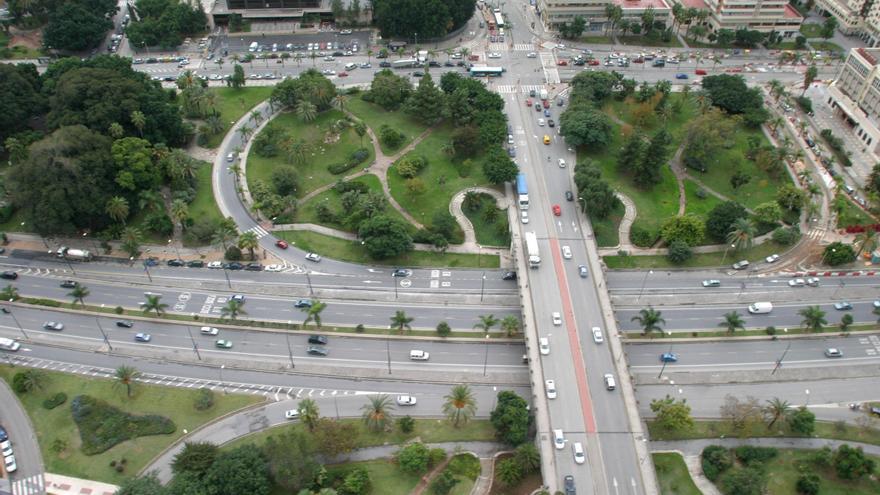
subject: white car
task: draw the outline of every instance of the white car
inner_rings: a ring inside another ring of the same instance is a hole
[[[570,247],[566,245],[563,245],[561,249],[563,257],[566,259],[571,259],[572,257],[572,253]]]
[[[529,223],[529,219],[528,212],[525,210],[521,210],[521,221],[523,224],[527,224]]]
[[[6,441],[0,442],[0,450],[2,450],[2,453],[3,457],[7,457],[13,454],[13,452],[11,444],[9,440],[4,440]]]
[[[16,471],[17,467],[14,455],[10,455],[10,456],[5,457],[5,469],[7,473],[11,473]]]
[[[537,53],[533,52],[529,52],[527,55],[527,58],[535,58],[537,57]]]
[[[264,270],[264,271],[269,272],[281,272],[283,269],[283,265],[277,264],[269,264]]]
[[[564,159],[563,158],[559,158],[558,161],[558,165],[560,168],[564,168],[566,167],[566,163]]]
[[[58,322],[50,321],[48,321],[43,323],[43,328],[49,330],[59,331],[63,330],[64,326],[62,323]]]
[[[501,58],[501,54],[497,52],[491,52],[487,54],[487,57],[491,59],[496,59]]]
[[[562,429],[554,429],[553,432],[554,441],[554,445],[557,450],[560,450],[564,448],[565,442],[563,431]]]
[[[604,342],[604,339],[602,331],[599,327],[592,327],[592,333],[594,342],[598,344]]]
[[[555,380],[546,380],[545,383],[546,394],[549,399],[555,399],[557,396],[557,391],[555,385]]]
[[[549,355],[550,351],[549,342],[548,338],[544,337],[543,337],[539,339],[539,346],[540,354],[543,355]]]
[[[316,253],[310,252],[306,254],[305,259],[314,262],[320,262],[321,260],[321,256]]]
[[[582,444],[579,442],[575,442],[572,447],[574,459],[577,464],[584,464],[585,460],[585,453]]]
[[[396,397],[396,404],[400,406],[413,406],[417,404],[417,400],[414,396],[408,395],[400,395]]]
[[[211,261],[205,266],[210,269],[222,269],[223,265],[222,261]]]
[[[514,138],[512,134],[508,134],[508,144],[514,144]]]
[[[788,285],[791,287],[802,287],[806,285],[806,283],[805,279],[801,278],[796,278],[798,279],[793,279],[788,281]]]
[[[780,259],[780,256],[777,254],[773,254],[765,258],[765,261],[768,263],[773,263]]]
[[[558,326],[562,325],[562,321],[561,314],[558,312],[553,312],[551,316],[552,316],[552,319],[553,325]]]
[[[543,118],[539,118],[538,121],[538,125],[542,127],[545,126],[545,120]]]
[[[325,69],[321,71],[322,74],[328,76],[332,76],[336,75],[336,72],[333,70],[329,69]]]
[[[425,361],[429,360],[430,355],[429,352],[421,350],[410,350],[410,359],[413,360]]]
[[[290,409],[292,410],[287,410],[284,415],[286,419],[291,420],[295,420],[299,419],[300,415],[300,411],[296,409]]]
[[[214,336],[218,335],[219,331],[216,327],[212,327],[204,326],[200,328],[200,333],[204,335],[209,335]]]

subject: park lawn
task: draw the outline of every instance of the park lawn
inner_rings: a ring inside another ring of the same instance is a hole
[[[800,33],[808,39],[815,38],[821,38],[822,34],[822,25],[817,23],[803,23],[800,27]]]
[[[114,382],[107,379],[90,378],[80,375],[46,371],[49,380],[44,390],[18,396],[34,425],[47,472],[60,474],[117,484],[138,472],[163,450],[184,436],[184,430],[190,431],[227,413],[260,402],[263,398],[251,395],[229,394],[214,394],[215,404],[210,410],[202,412],[194,409],[195,389],[136,384],[132,398],[126,398],[124,388],[114,387]],[[100,454],[88,456],[79,451],[80,435],[70,413],[70,402],[81,393],[104,400],[125,412],[133,414],[157,414],[170,418],[178,428],[173,434],[141,437],[121,443]],[[68,402],[54,409],[48,410],[41,405],[43,400],[63,390],[68,396]],[[11,385],[12,376],[23,369],[4,366],[0,368],[0,376]],[[127,459],[125,472],[119,473],[109,466],[110,460]],[[68,443],[67,451],[60,455],[51,450],[56,438]]]
[[[212,165],[209,163],[203,163],[198,169],[196,177],[196,193],[192,202],[189,206],[189,216],[193,219],[208,219],[219,222],[224,219],[214,198],[212,186]]]
[[[373,432],[367,429],[360,418],[343,418],[338,421],[355,425],[357,429],[357,439],[354,449],[378,446],[387,444],[396,445],[405,443],[416,437],[423,443],[457,442],[472,441],[490,441],[495,440],[495,431],[489,420],[471,420],[455,428],[446,419],[427,419],[415,418],[415,428],[411,433],[407,434],[401,432],[396,426],[391,433],[379,432]],[[223,449],[231,449],[246,444],[254,444],[260,447],[265,443],[269,436],[281,434],[290,430],[301,431],[307,431],[304,423],[298,422],[273,427],[237,439],[224,445]]]
[[[751,209],[762,203],[775,201],[777,190],[782,186],[792,182],[788,173],[783,171],[778,178],[771,177],[759,168],[756,163],[745,158],[745,152],[747,148],[747,140],[749,136],[759,136],[763,146],[769,146],[769,142],[760,130],[741,127],[735,131],[735,144],[729,149],[722,149],[719,153],[719,159],[715,164],[708,167],[708,171],[704,174],[692,169],[687,169],[687,173],[713,190]],[[751,179],[748,183],[735,190],[730,183],[730,179],[738,169],[749,175]]]
[[[625,45],[630,45],[650,47],[680,47],[682,46],[677,37],[678,36],[672,36],[669,42],[659,39],[649,39],[645,36],[639,35],[629,35],[625,36],[618,36],[618,40]]]
[[[673,138],[668,147],[670,158],[681,143],[683,137],[685,125],[695,116],[697,109],[693,99],[679,92],[675,92],[667,96],[670,103],[681,101],[680,111],[673,115],[666,124],[658,117],[653,118],[643,129],[649,136],[661,128],[667,130]],[[624,100],[612,99],[602,107],[604,111],[628,123],[632,122],[632,111],[637,104],[634,98],[629,97]]]
[[[269,98],[274,86],[261,86],[259,87],[246,87],[238,89],[232,88],[209,88],[209,91],[213,92],[218,96],[217,107],[224,127],[221,132],[209,138],[205,147],[210,148],[218,147],[233,123],[239,120],[245,113],[249,112],[259,103]]]
[[[315,252],[323,256],[338,260],[366,264],[394,266],[429,267],[494,268],[500,267],[500,259],[497,255],[445,253],[430,251],[418,251],[414,250],[401,256],[393,258],[378,260],[371,258],[360,243],[307,231],[275,231],[273,234],[304,250]]]
[[[875,495],[879,493],[877,482],[866,477],[856,480],[845,480],[838,478],[834,469],[829,467],[820,467],[810,461],[815,450],[785,449],[778,449],[778,455],[772,459],[766,462],[765,466],[768,473],[766,489],[766,493],[777,494],[797,493],[796,484],[801,475],[798,465],[807,465],[812,473],[817,474],[820,479],[820,488],[819,493],[823,495]],[[877,464],[880,458],[869,455]]]
[[[397,148],[389,148],[380,140],[379,144],[383,154],[392,155],[397,151],[405,147],[429,127],[410,117],[401,110],[393,111],[388,111],[377,105],[363,100],[357,95],[353,95],[346,104],[346,109],[364,122],[378,138],[382,125],[387,125],[404,134],[405,138],[401,145]],[[435,81],[439,85],[439,80]]]
[[[330,475],[335,471],[347,471],[356,467],[363,467],[369,474],[371,486],[366,495],[409,495],[415,488],[421,479],[419,475],[407,473],[402,470],[389,459],[379,459],[369,461],[355,462],[326,466]]]
[[[689,180],[684,180],[686,196],[686,213],[696,215],[700,217],[704,220],[707,218],[708,214],[713,208],[722,203],[721,200],[713,195],[707,193],[704,198],[697,197],[697,191],[702,188],[694,182]],[[710,243],[711,241],[706,241]]]
[[[876,223],[874,219],[872,218],[848,198],[844,201],[845,207],[842,212],[838,216],[838,220],[837,224],[839,228],[843,228],[854,225],[863,225]]]
[[[319,225],[323,225],[348,232],[356,233],[353,229],[339,221],[331,222],[323,222],[319,220],[316,210],[317,205],[325,202],[334,212],[338,213],[342,212],[341,199],[342,194],[337,193],[333,187],[313,197],[298,207],[295,218],[298,223],[311,223]],[[379,178],[373,174],[367,174],[356,178],[351,181],[366,184],[372,192],[382,195],[383,191]],[[411,234],[415,233],[416,228],[393,207],[388,205],[385,211],[385,215],[398,220],[409,228]]]
[[[503,247],[508,247],[510,244],[510,232],[507,211],[502,209],[497,208],[497,204],[494,198],[488,194],[483,193],[479,193],[481,200],[480,207],[476,211],[462,210],[473,225],[477,242],[482,246]],[[485,213],[489,208],[493,208],[498,212],[495,221],[490,223],[485,220]]]
[[[652,456],[660,488],[661,495],[702,495],[702,492],[696,487],[688,471],[683,458],[679,453],[654,453]]]
[[[422,155],[428,160],[428,165],[417,177],[424,183],[426,191],[415,196],[407,191],[406,180],[396,172],[397,164],[393,165],[388,169],[387,179],[391,194],[397,202],[417,220],[424,225],[430,224],[435,214],[441,213],[448,214],[450,201],[456,193],[466,188],[478,186],[491,187],[483,173],[481,156],[475,157],[469,177],[460,177],[450,157],[441,151],[442,146],[451,140],[452,126],[444,125],[436,128],[417,145],[409,154]],[[457,236],[461,236],[460,227],[456,227]]]
[[[613,247],[620,245],[619,232],[619,226],[625,214],[625,207],[620,201],[607,217],[603,219],[597,219],[590,216],[590,220],[598,247]]]
[[[844,49],[840,46],[835,43],[827,41],[810,41],[809,44],[814,50],[821,51],[825,51],[832,52],[838,55],[842,55],[844,53]]]
[[[783,246],[771,241],[768,241],[746,250],[735,252],[728,252],[726,257],[724,251],[709,253],[694,253],[692,258],[682,264],[672,264],[665,255],[633,256],[622,256],[618,255],[602,256],[609,269],[644,269],[667,268],[687,268],[727,266],[738,260],[747,259],[754,262],[772,254],[781,254],[792,246]]]
[[[802,437],[802,435],[793,434],[784,429],[776,428],[769,430],[764,423],[760,422],[753,425],[751,429],[742,434],[733,431],[730,422],[718,420],[694,420],[694,427],[686,431],[670,432],[658,426],[653,419],[648,419],[648,426],[650,437],[653,441],[668,440],[683,440],[707,438],[732,437],[745,438],[776,437]],[[846,423],[842,425],[826,421],[816,421],[813,437],[880,445],[880,429],[871,428],[865,429]]]
[[[248,183],[251,188],[258,179],[264,181],[268,184],[272,183],[271,176],[274,169],[283,166],[291,166],[296,169],[300,180],[297,196],[301,197],[319,187],[336,182],[343,175],[334,175],[327,170],[328,165],[346,161],[354,151],[361,147],[361,139],[351,127],[343,130],[338,141],[328,144],[323,141],[330,126],[338,120],[346,118],[342,112],[332,109],[318,114],[317,118],[311,122],[303,122],[294,112],[286,112],[276,117],[270,125],[280,127],[288,135],[298,140],[302,139],[312,147],[306,158],[306,163],[301,165],[289,165],[282,151],[277,156],[269,158],[259,156],[251,151],[247,159],[246,172]],[[364,162],[346,173],[351,173],[358,168],[368,167],[374,159],[372,147],[365,140],[364,144],[370,155]]]

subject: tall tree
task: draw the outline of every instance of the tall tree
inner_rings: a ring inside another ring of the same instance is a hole
[[[155,311],[157,316],[161,316],[165,311],[168,306],[168,304],[161,302],[161,295],[146,295],[146,301],[142,305],[142,309],[145,314],[151,311]]]
[[[768,429],[772,427],[776,422],[781,420],[785,422],[792,409],[790,403],[784,400],[775,397],[771,400],[768,400],[764,409],[765,415],[769,420]]]
[[[74,304],[78,302],[82,305],[83,309],[85,307],[84,298],[89,296],[90,292],[89,292],[88,288],[80,284],[77,284],[68,295],[69,297],[73,298],[73,302]]]
[[[734,247],[735,250],[741,250],[751,248],[756,232],[754,225],[749,218],[737,218],[733,223],[730,228],[731,229],[727,239]]]
[[[298,410],[302,421],[310,431],[314,431],[316,425],[319,419],[320,419],[319,408],[316,402],[313,399],[308,398],[301,400],[298,404]]]
[[[259,245],[259,241],[255,232],[248,231],[243,233],[239,236],[238,243],[238,247],[241,249],[246,249],[249,251],[250,259],[255,261],[255,250]]]
[[[243,307],[245,302],[230,298],[227,302],[221,309],[221,317],[224,318],[228,317],[234,321],[239,315],[243,315],[247,314]]]
[[[115,221],[125,223],[126,218],[128,217],[130,211],[128,202],[124,197],[118,196],[114,196],[107,201],[105,208],[106,213]]]
[[[468,385],[460,384],[453,387],[450,393],[444,397],[443,412],[456,428],[462,423],[466,423],[476,412],[476,401],[471,390]]]
[[[821,310],[819,306],[809,306],[798,311],[798,314],[803,318],[801,325],[814,331],[820,331],[827,322],[825,318],[826,312]]]
[[[480,321],[476,324],[474,326],[475,329],[479,329],[486,333],[489,333],[491,329],[501,321],[499,319],[495,318],[493,314],[487,315],[480,315],[479,317]]]
[[[723,315],[724,320],[718,325],[725,328],[728,333],[732,334],[738,329],[744,329],[744,321],[741,315],[736,311],[731,311]]]
[[[393,418],[392,412],[395,408],[389,395],[379,394],[377,395],[372,395],[368,397],[368,403],[361,407],[363,412],[362,418],[367,428],[372,431],[382,431],[392,422]]]
[[[804,79],[803,88],[801,96],[803,97],[806,91],[809,87],[816,79],[818,75],[818,69],[816,65],[812,63],[807,69],[804,74]]]
[[[117,367],[114,374],[115,384],[126,387],[127,396],[130,398],[132,395],[132,388],[135,382],[140,375],[140,373],[136,368],[126,365],[122,365]]]
[[[637,321],[643,330],[641,335],[651,335],[653,331],[662,332],[662,327],[666,322],[661,316],[661,312],[653,309],[651,306],[640,310],[639,315],[631,317],[631,321]]]
[[[402,334],[404,329],[411,330],[410,323],[415,319],[412,317],[408,317],[404,311],[397,310],[394,316],[391,317],[391,328],[396,328],[398,332]]]

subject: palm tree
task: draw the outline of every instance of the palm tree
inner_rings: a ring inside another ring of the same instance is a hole
[[[215,135],[221,132],[224,128],[224,124],[221,118],[218,114],[212,114],[207,116],[205,120],[205,126],[210,134]]]
[[[309,147],[305,141],[301,139],[295,140],[291,138],[286,140],[281,144],[290,162],[297,165],[303,165],[305,162]]]
[[[236,239],[238,235],[238,233],[234,225],[223,222],[214,233],[212,237],[212,243],[216,245],[220,245],[225,252],[228,245]]]
[[[112,122],[108,128],[108,134],[115,139],[119,139],[123,137],[125,133],[124,128],[117,122]]]
[[[223,318],[230,317],[230,319],[235,320],[238,315],[246,315],[247,313],[243,310],[244,302],[235,299],[231,299],[227,301],[226,305],[221,308],[221,317]]]
[[[320,313],[326,308],[327,304],[315,299],[310,307],[304,307],[299,309],[307,314],[306,318],[303,323],[304,329],[310,322],[314,321],[317,327],[321,329],[322,323]]]
[[[143,137],[143,130],[146,124],[146,117],[142,112],[138,110],[133,110],[130,115],[130,119],[133,126],[138,130],[141,137]]]
[[[49,381],[49,376],[44,371],[37,369],[29,369],[22,373],[23,378],[22,379],[21,386],[24,391],[29,392],[36,390],[42,390]]]
[[[365,425],[372,431],[382,431],[393,420],[392,413],[394,406],[389,395],[380,394],[368,397],[368,403],[361,407],[363,411],[362,417]]]
[[[482,330],[486,333],[490,332],[491,328],[498,324],[500,321],[492,314],[487,315],[483,315],[479,316],[481,322],[475,324],[473,328]]]
[[[127,391],[127,395],[130,399],[132,395],[132,387],[136,379],[140,376],[140,372],[136,368],[126,365],[122,365],[115,369],[115,385],[125,386]]]
[[[10,284],[1,290],[0,291],[0,298],[4,301],[14,301],[19,299],[20,297],[16,288]]]
[[[877,232],[873,228],[869,227],[863,232],[858,234],[855,238],[855,242],[859,247],[855,257],[857,257],[864,252],[869,252],[874,249],[877,243]]]
[[[311,122],[316,118],[317,114],[317,110],[316,106],[312,103],[306,100],[301,100],[296,106],[296,114],[305,122]]]
[[[786,421],[791,410],[791,406],[789,402],[776,398],[767,401],[768,405],[764,409],[765,416],[770,420],[767,426],[769,430],[779,419]]]
[[[750,219],[746,218],[738,218],[733,223],[727,238],[727,241],[734,246],[734,250],[739,250],[751,248],[756,231],[754,225]]]
[[[255,232],[248,231],[241,234],[238,240],[238,247],[241,249],[247,249],[249,252],[251,261],[255,259],[255,250],[259,245],[259,240]]]
[[[114,221],[121,222],[125,225],[125,220],[128,216],[130,212],[128,201],[123,197],[119,196],[115,196],[109,199],[105,207],[105,211]]]
[[[520,323],[519,319],[512,315],[508,315],[501,320],[500,325],[502,330],[505,331],[508,337],[512,336],[520,331]]]
[[[826,313],[821,310],[819,306],[810,306],[799,311],[798,313],[803,319],[801,323],[804,327],[811,329],[813,331],[820,331],[823,326],[827,324],[827,320],[825,318]]]
[[[90,292],[87,287],[77,284],[69,294],[68,292],[68,296],[73,298],[73,302],[74,304],[78,302],[85,308],[84,298],[89,296]]]
[[[146,295],[146,301],[142,305],[143,312],[146,314],[150,311],[155,311],[157,316],[161,316],[162,312],[163,314],[168,306],[168,305],[160,302],[162,295]]]
[[[298,405],[298,409],[302,422],[307,426],[310,431],[314,431],[315,426],[320,418],[318,405],[313,399],[307,398],[300,401]]]
[[[662,327],[665,323],[665,321],[661,316],[662,313],[653,309],[652,306],[641,310],[639,315],[631,317],[631,321],[637,321],[643,330],[641,335],[649,335],[654,331],[662,332]]]
[[[139,229],[132,227],[126,227],[121,234],[122,246],[123,250],[132,257],[135,257],[139,252],[141,236]]]
[[[411,330],[410,323],[415,319],[412,317],[408,317],[404,311],[397,310],[395,315],[390,318],[391,322],[391,328],[397,328],[398,332],[402,334],[404,329]]]
[[[156,190],[142,190],[138,196],[138,208],[141,210],[158,211],[164,207],[164,203],[162,198]]]
[[[724,314],[724,321],[718,326],[725,328],[729,334],[733,334],[736,329],[744,329],[744,321],[741,316],[737,311],[732,311]]]
[[[776,102],[778,102],[780,98],[785,92],[785,86],[778,80],[774,79],[770,81],[769,80],[768,85],[771,93],[774,97]]]
[[[184,231],[186,228],[186,221],[189,217],[188,205],[184,199],[175,199],[171,205],[170,211],[172,219],[176,221]]]
[[[250,113],[250,118],[257,124],[261,123],[263,119],[263,114],[258,110],[252,110]]]
[[[345,95],[339,94],[331,100],[331,105],[335,108],[342,111],[346,108],[348,101],[348,97]]]
[[[245,125],[242,125],[237,131],[240,135],[242,141],[247,141],[249,137],[252,130],[249,126]]]
[[[461,384],[453,387],[450,393],[444,397],[445,402],[442,408],[443,412],[456,428],[461,423],[465,423],[476,413],[476,400],[468,385]]]

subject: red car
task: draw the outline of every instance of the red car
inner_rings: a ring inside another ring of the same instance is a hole
[[[568,65],[567,61],[563,60],[560,60],[556,63],[560,66],[566,66]]]
[[[337,73],[338,77],[347,77],[348,75],[348,73],[344,71]]]
[[[531,99],[527,99],[526,101],[526,105],[529,107],[533,106],[532,105],[532,101]]]
[[[283,240],[279,240],[274,244],[278,247],[282,249],[287,249],[289,246],[287,242]]]
[[[706,70],[702,69],[696,69],[695,72],[696,75],[707,75],[707,74]]]
[[[561,216],[561,208],[558,204],[554,204],[552,207],[553,214],[556,216]]]
[[[588,62],[588,65],[592,66],[596,66],[600,65],[600,64],[599,60],[598,60],[593,59]]]
[[[550,108],[550,104],[549,100],[543,100],[543,106],[545,109]]]

